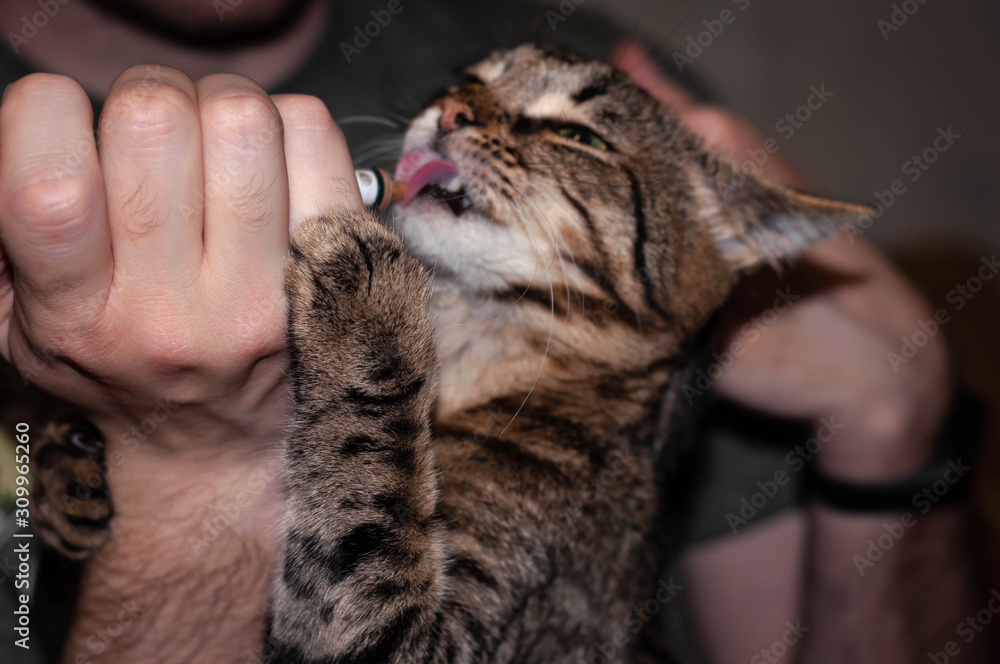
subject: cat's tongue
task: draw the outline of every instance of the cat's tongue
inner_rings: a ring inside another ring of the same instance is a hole
[[[453,180],[459,173],[457,165],[452,161],[445,159],[435,151],[425,148],[409,151],[402,156],[397,164],[393,179],[399,181],[406,182],[403,204],[408,204],[421,190],[430,185],[436,185],[443,186]]]

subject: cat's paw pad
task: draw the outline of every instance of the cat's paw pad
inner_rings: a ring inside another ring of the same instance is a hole
[[[31,496],[34,507],[33,520],[42,538],[65,556],[75,559],[86,559],[109,539],[112,504],[106,487],[103,438],[97,428],[83,418],[73,417],[50,423],[44,428],[42,437],[34,442],[32,449],[32,469]]]

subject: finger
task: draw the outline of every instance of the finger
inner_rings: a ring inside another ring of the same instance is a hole
[[[343,133],[333,120],[323,102],[314,97],[298,95],[281,95],[274,98],[284,122],[286,160],[288,167],[290,194],[290,222],[293,229],[308,219],[325,214],[337,207],[359,209],[363,207],[350,154]]]
[[[105,175],[112,240],[116,263],[116,281],[139,290],[162,290],[165,282],[173,285],[190,284],[200,268],[203,250],[202,237],[203,194],[201,140],[194,84],[180,71],[166,67],[145,65],[129,68],[113,82],[100,121],[100,161]]]
[[[15,82],[5,91],[0,115],[0,228],[5,256],[17,274],[13,286],[27,304],[55,308],[69,307],[77,311],[105,298],[113,267],[110,238],[105,213],[105,193],[95,145],[92,108],[86,93],[70,78],[52,75],[33,75]],[[10,274],[5,268],[2,290],[5,294],[0,312],[6,318],[10,312]]]
[[[680,85],[669,79],[661,72],[644,47],[632,40],[623,40],[612,50],[610,61],[612,65],[630,76],[634,82],[648,92],[659,101],[679,113],[696,103],[694,97]]]
[[[746,164],[751,173],[758,173],[770,179],[801,189],[809,189],[808,179],[780,154],[765,149],[766,159],[762,164],[757,156],[750,160],[751,156],[759,153],[765,143],[757,131],[734,115],[723,109],[710,106],[697,106],[689,109],[681,115],[681,122],[690,130],[704,139],[706,144],[740,165]]]
[[[205,217],[204,236],[206,261],[215,274],[223,276],[226,283],[244,284],[257,277],[279,276],[287,256],[288,236],[288,185],[280,114],[266,92],[250,79],[228,74],[205,77],[196,84],[201,119],[205,181]]]
[[[13,285],[11,268],[0,245],[0,354],[10,362],[9,334],[13,302]]]

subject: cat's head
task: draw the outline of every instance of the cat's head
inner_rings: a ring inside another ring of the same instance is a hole
[[[640,318],[644,329],[654,330],[664,324],[689,332],[701,326],[725,298],[740,274],[761,264],[778,262],[835,231],[839,223],[863,212],[864,208],[822,200],[761,180],[708,153],[658,102],[612,67],[548,47],[528,45],[495,54],[465,71],[465,79],[412,121],[396,177],[408,181],[407,203],[397,208],[397,228],[414,254],[468,289],[496,298],[512,297],[525,306],[602,309],[624,318]]]

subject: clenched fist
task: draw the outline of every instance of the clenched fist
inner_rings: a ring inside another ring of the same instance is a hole
[[[170,446],[225,444],[235,438],[266,438],[280,424],[285,322],[281,272],[287,253],[289,225],[333,205],[360,205],[346,144],[320,101],[304,97],[271,98],[251,80],[231,75],[209,76],[195,83],[178,71],[159,66],[136,66],[125,71],[109,89],[95,141],[90,100],[76,82],[56,75],[31,75],[7,87],[0,112],[0,227],[5,265],[0,284],[0,351],[32,382],[87,409],[112,441],[165,408],[172,415],[150,442]]]

